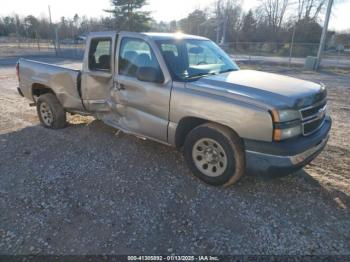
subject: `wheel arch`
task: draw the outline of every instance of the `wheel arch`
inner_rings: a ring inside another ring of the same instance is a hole
[[[238,134],[234,129],[228,126],[211,120],[195,117],[183,117],[179,122],[176,129],[175,134],[175,146],[179,148],[183,146],[187,135],[195,128],[201,125],[206,123],[214,125],[219,129],[224,129],[228,130],[233,133],[238,137],[241,138]],[[241,139],[241,140],[243,144],[243,139]]]
[[[34,101],[36,101],[35,97],[36,98],[39,97],[39,96],[44,94],[51,93],[55,95],[56,96],[55,92],[51,88],[44,84],[40,83],[33,83],[31,88],[32,92],[32,96]]]

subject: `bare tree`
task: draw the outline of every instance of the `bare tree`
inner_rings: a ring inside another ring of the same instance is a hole
[[[242,11],[241,2],[238,0],[218,0],[216,3],[214,12],[217,23],[217,42],[220,38],[220,34],[222,38],[220,42],[225,43],[227,39],[233,39],[237,40],[238,34],[239,29],[241,25],[241,17]]]
[[[297,9],[298,13],[297,15],[298,21],[303,20],[301,19],[312,20],[316,20],[320,12],[324,6],[326,1],[327,0],[298,0],[297,5]]]
[[[282,25],[282,24],[288,4],[288,0],[261,0],[261,10],[263,13],[265,17],[267,23],[269,27],[271,27],[274,33],[278,33]]]

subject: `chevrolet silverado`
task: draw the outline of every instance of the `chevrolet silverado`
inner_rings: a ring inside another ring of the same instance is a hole
[[[231,185],[240,179],[243,174],[251,172],[277,174],[290,173],[301,168],[314,159],[326,145],[331,127],[331,120],[326,111],[327,93],[325,85],[274,74],[251,70],[240,70],[233,60],[215,43],[203,37],[181,34],[117,32],[99,32],[90,34],[87,40],[85,53],[81,70],[33,61],[20,59],[16,67],[19,80],[18,92],[31,101],[31,105],[36,106],[39,118],[43,126],[54,129],[63,128],[67,125],[66,113],[90,115],[119,130],[183,149],[185,159],[193,174],[207,183],[214,185]]]

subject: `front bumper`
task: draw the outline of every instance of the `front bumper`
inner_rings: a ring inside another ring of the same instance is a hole
[[[248,173],[276,175],[281,175],[294,172],[311,162],[323,150],[327,143],[332,122],[330,117],[326,116],[325,122],[320,130],[310,136],[294,138],[295,139],[288,140],[281,142],[262,142],[250,140],[245,140],[246,154],[246,165]]]

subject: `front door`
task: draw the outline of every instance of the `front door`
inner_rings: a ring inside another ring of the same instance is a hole
[[[116,54],[118,63],[114,79],[114,88],[112,94],[118,110],[117,110],[121,117],[119,120],[120,127],[128,131],[161,141],[167,142],[167,131],[169,120],[169,106],[172,81],[159,51],[156,47],[155,43],[142,36],[128,33],[121,36],[118,41],[118,46]],[[140,81],[137,76],[138,68],[152,68],[158,70],[163,75],[164,81],[160,83],[145,81]]]

